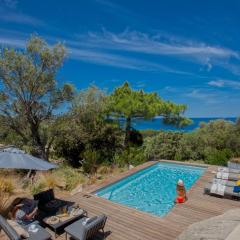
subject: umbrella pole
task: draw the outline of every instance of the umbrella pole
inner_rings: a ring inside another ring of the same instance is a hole
[[[35,170],[29,170],[28,174],[27,175],[27,179],[29,179],[31,183],[32,186],[35,180],[36,172]]]
[[[27,174],[27,178],[29,179],[31,175],[31,171],[33,170],[29,170]]]

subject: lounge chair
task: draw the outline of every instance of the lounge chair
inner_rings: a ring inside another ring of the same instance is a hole
[[[73,238],[77,240],[86,240],[92,237],[97,234],[99,230],[103,230],[102,231],[105,236],[104,231],[104,229],[107,218],[107,216],[103,215],[99,215],[101,216],[91,217],[87,223],[84,224],[84,222],[86,222],[86,218],[84,218],[70,225],[64,229],[66,233],[66,238],[67,240],[67,235],[69,235]]]
[[[36,222],[34,222],[35,226],[38,228],[38,231],[34,233],[29,231],[29,226],[32,224],[22,227],[29,235],[30,236],[24,239],[31,240],[47,240],[51,239],[51,235],[43,228]],[[8,222],[5,218],[0,215],[0,231],[3,230],[10,240],[21,240],[23,239],[16,231]]]
[[[231,173],[240,174],[240,170],[238,169],[229,168],[225,167],[218,167],[218,171],[225,171]]]
[[[227,180],[232,181],[236,181],[240,179],[239,176],[240,178],[240,174],[236,173],[229,172],[228,175]],[[215,178],[218,178],[217,174],[216,173]]]
[[[228,168],[224,167],[220,167],[219,166],[218,171],[215,176],[215,178],[221,178],[226,179],[231,181],[235,181],[239,180],[240,174],[240,170],[236,169]]]
[[[211,182],[208,182],[211,184],[216,181],[219,181],[220,184],[222,180],[222,184],[229,187],[233,187],[236,186],[236,181],[224,180],[219,179],[215,178],[213,178]]]
[[[224,193],[223,193],[222,197],[229,198],[239,198],[240,200],[240,193],[233,192],[233,187],[234,187],[236,183],[235,182],[227,181],[225,186]],[[212,195],[216,195],[221,196],[221,195],[216,194],[212,193],[211,192],[211,188],[213,183],[209,183],[205,186],[204,191],[204,193],[207,194]]]

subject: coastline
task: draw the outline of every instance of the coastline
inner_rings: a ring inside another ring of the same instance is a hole
[[[153,130],[157,131],[161,130],[168,131],[178,131],[189,132],[194,130],[198,128],[200,123],[202,122],[207,123],[211,121],[220,120],[224,120],[234,122],[232,123],[236,122],[237,118],[238,117],[233,117],[219,118],[215,117],[203,118],[205,117],[199,118],[189,118],[193,120],[193,124],[190,125],[182,128],[177,128],[171,125],[167,125],[163,123],[162,118],[157,117],[150,120],[145,120],[141,118],[137,118],[133,119],[132,124],[133,128],[134,128],[137,130],[143,131],[144,130]],[[125,122],[125,120],[121,119],[120,118],[120,123],[122,126]]]

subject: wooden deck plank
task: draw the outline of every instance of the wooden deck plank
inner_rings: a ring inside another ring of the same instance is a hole
[[[85,193],[75,195],[70,199],[80,204],[78,205],[87,210],[92,215],[97,215],[103,213],[107,215],[108,219],[105,230],[110,233],[107,237],[108,240],[170,240],[174,239],[184,230],[190,225],[195,222],[219,215],[230,209],[240,207],[240,202],[236,201],[213,197],[203,194],[204,187],[214,176],[213,170],[217,168],[210,166],[191,189],[188,194],[189,200],[184,204],[175,206],[166,216],[162,218],[124,206],[96,196],[94,195],[89,195],[90,199],[86,197]],[[113,177],[100,184],[92,186],[86,191],[88,194],[109,184],[111,184],[133,173],[156,163],[157,162],[148,162],[116,177]]]

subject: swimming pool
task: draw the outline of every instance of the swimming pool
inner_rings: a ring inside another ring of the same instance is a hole
[[[120,204],[159,216],[163,217],[165,215],[173,208],[176,195],[176,184],[179,178],[184,181],[186,189],[189,190],[192,186],[204,172],[207,168],[179,164],[160,162],[149,167],[139,171],[117,182],[99,190],[95,194],[98,196]]]

